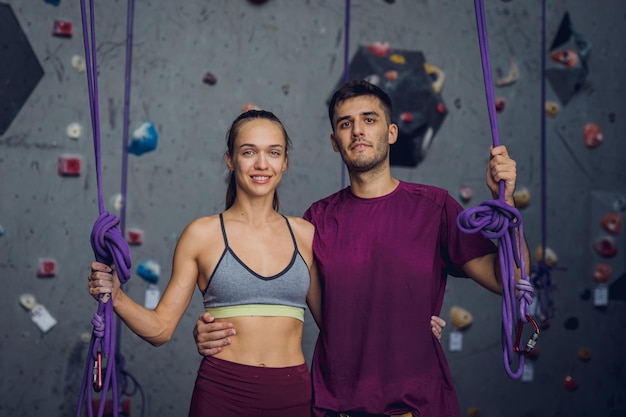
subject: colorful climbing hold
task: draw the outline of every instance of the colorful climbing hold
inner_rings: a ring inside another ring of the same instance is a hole
[[[210,85],[214,85],[217,83],[217,79],[215,75],[214,74],[210,72],[206,72],[203,78],[203,82],[206,84]]]
[[[468,407],[466,412],[467,416],[468,417],[480,417],[480,411],[478,407]]]
[[[463,329],[471,325],[473,321],[473,315],[467,310],[461,307],[457,306],[452,306],[449,311],[450,318],[452,323],[455,328],[459,329]]]
[[[80,73],[82,73],[86,71],[86,65],[85,61],[82,57],[78,55],[74,55],[71,60],[72,66],[74,69]]]
[[[604,215],[601,220],[600,223],[603,229],[611,234],[616,235],[620,233],[622,222],[622,217],[619,213],[615,212],[609,212]]]
[[[598,239],[594,242],[593,247],[597,254],[602,257],[606,258],[610,258],[614,257],[617,253],[617,245],[614,239],[610,236],[605,236]]]
[[[597,124],[593,123],[589,123],[584,126],[583,133],[584,142],[586,147],[590,149],[595,148],[601,144],[603,140],[603,134],[600,128]]]
[[[551,117],[555,117],[557,115],[560,110],[559,106],[556,102],[552,101],[546,101],[545,106],[545,111],[547,115]]]
[[[555,62],[565,65],[566,67],[573,68],[578,64],[579,60],[579,56],[577,51],[573,50],[558,50],[560,51],[555,51],[550,54],[551,59]]]
[[[113,195],[110,197],[110,203],[113,208],[114,211],[118,212],[121,210],[123,202],[123,198],[121,194],[122,193],[118,193]]]
[[[72,37],[72,23],[68,21],[60,20],[55,20],[53,28],[52,35],[58,37],[65,37],[67,38]]]
[[[403,112],[400,117],[401,121],[404,123],[408,124],[408,123],[412,122],[413,118],[413,115],[409,112]]]
[[[139,156],[147,152],[149,152],[157,148],[158,138],[158,134],[153,123],[149,121],[146,121],[139,126],[133,133],[128,148],[128,152],[135,155]]]
[[[519,76],[519,70],[517,65],[515,59],[511,59],[509,72],[506,76],[495,81],[495,86],[502,87],[514,84],[518,80]]]
[[[250,110],[260,110],[260,107],[259,107],[255,104],[251,102],[249,102],[242,106],[242,112],[244,113]]]
[[[39,266],[37,272],[37,278],[53,278],[56,274],[56,261],[53,259],[39,259]]]
[[[81,125],[78,123],[72,123],[67,126],[66,130],[66,134],[68,138],[76,140],[77,139],[81,136],[82,130]]]
[[[444,72],[439,68],[429,63],[425,62],[424,67],[426,73],[432,80],[432,87],[434,92],[438,94],[442,90],[445,78]]]
[[[375,74],[373,74],[366,76],[364,79],[370,83],[377,86],[380,86],[381,81],[381,77],[379,75]]]
[[[78,155],[70,155],[64,154],[59,156],[58,161],[58,166],[57,170],[59,175],[64,176],[79,176],[81,172],[81,163],[82,157]]]
[[[590,349],[586,347],[582,347],[578,349],[578,356],[581,361],[586,362],[590,361],[592,357],[592,353]]]
[[[398,71],[394,70],[390,70],[385,72],[385,78],[389,81],[396,81],[398,78]]]
[[[515,206],[517,208],[522,209],[526,207],[530,204],[531,198],[530,192],[529,191],[525,186],[514,192],[514,196]]]
[[[127,241],[129,245],[132,245],[137,246],[142,244],[143,242],[143,237],[144,231],[141,229],[136,228],[132,228],[128,230],[127,235]]]
[[[138,264],[136,269],[136,273],[143,279],[149,283],[156,284],[158,281],[160,273],[160,266],[156,261],[152,260],[144,260]]]
[[[506,99],[503,97],[496,97],[495,100],[495,108],[496,112],[500,113],[503,111],[504,111],[506,104]]]
[[[566,376],[564,379],[564,386],[566,390],[572,392],[577,390],[578,388],[578,383],[574,380],[572,376]]]
[[[380,41],[370,44],[367,48],[367,50],[372,54],[378,57],[383,57],[387,56],[390,52],[391,51],[391,47],[389,43],[381,41]]]
[[[551,267],[555,266],[558,260],[558,257],[555,251],[549,247],[546,247],[545,252],[542,245],[538,245],[535,250],[534,254],[535,258],[538,262],[543,260],[545,264]],[[546,259],[542,259],[544,254]]]
[[[593,273],[593,280],[599,283],[603,283],[608,281],[612,273],[613,269],[611,265],[603,262],[599,262],[595,267]]]
[[[392,54],[389,58],[391,62],[395,63],[396,64],[405,64],[406,60],[406,59],[403,55],[397,54]]]
[[[473,195],[473,191],[471,187],[467,185],[461,185],[459,188],[459,195],[461,200],[466,203],[470,201]]]

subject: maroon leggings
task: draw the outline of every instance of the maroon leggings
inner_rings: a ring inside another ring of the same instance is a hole
[[[199,368],[191,401],[189,417],[310,417],[312,391],[309,371],[306,364],[291,367],[277,368],[258,367],[239,364],[212,357],[204,357]]]

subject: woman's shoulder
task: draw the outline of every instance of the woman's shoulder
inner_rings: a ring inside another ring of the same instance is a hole
[[[314,226],[306,220],[298,217],[285,216],[288,220],[297,242],[297,244],[301,254],[305,257],[306,262],[310,265],[312,261],[312,246],[315,230]]]
[[[182,233],[181,237],[186,236],[198,239],[205,238],[209,238],[215,235],[215,232],[220,229],[220,221],[219,214],[215,214],[213,215],[205,216],[197,218],[188,223]]]
[[[290,216],[285,216],[289,222],[293,229],[297,229],[302,232],[311,234],[312,237],[315,229],[312,223],[300,217]]]

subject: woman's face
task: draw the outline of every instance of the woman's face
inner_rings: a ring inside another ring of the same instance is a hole
[[[233,148],[232,154],[226,153],[227,166],[235,175],[238,189],[238,193],[243,192],[255,196],[273,195],[274,191],[280,182],[283,173],[287,168],[288,164],[286,142],[281,126],[273,121],[265,119],[252,119],[245,122],[239,127]]]

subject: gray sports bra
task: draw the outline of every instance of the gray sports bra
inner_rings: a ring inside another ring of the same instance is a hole
[[[205,309],[217,318],[244,316],[286,316],[295,318],[303,321],[306,304],[306,298],[310,284],[310,277],[309,268],[298,250],[296,240],[287,218],[285,217],[294,245],[294,252],[290,263],[284,270],[271,277],[265,277],[256,273],[240,260],[228,244],[222,213],[219,214],[220,222],[225,245],[225,249],[212,275],[206,288],[203,292]]]

